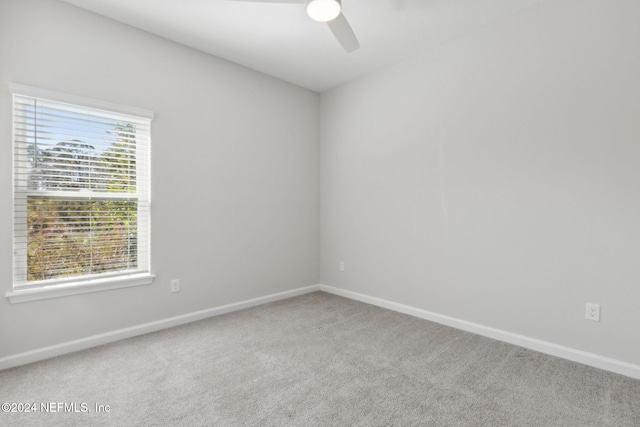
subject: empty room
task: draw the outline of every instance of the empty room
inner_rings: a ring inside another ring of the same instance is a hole
[[[631,0],[0,0],[0,426],[151,426],[640,426],[640,1]]]

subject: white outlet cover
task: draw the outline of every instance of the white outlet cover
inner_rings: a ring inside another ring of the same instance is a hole
[[[599,321],[600,319],[600,305],[598,304],[590,303],[586,303],[586,307],[585,318],[589,320],[595,321]]]

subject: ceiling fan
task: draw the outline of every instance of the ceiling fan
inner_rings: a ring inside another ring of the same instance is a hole
[[[235,1],[270,3],[307,4],[306,10],[310,18],[316,21],[326,23],[337,40],[342,46],[346,52],[350,53],[356,50],[360,47],[359,43],[350,25],[342,12],[342,0],[232,0]]]

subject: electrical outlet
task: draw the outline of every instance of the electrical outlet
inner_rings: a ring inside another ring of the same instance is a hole
[[[175,279],[171,280],[171,291],[172,293],[179,292],[180,290],[180,280],[178,279]]]
[[[340,261],[339,264],[339,270],[341,271],[345,271],[345,263],[344,261]]]
[[[600,305],[591,303],[586,303],[586,313],[585,315],[586,319],[594,321],[599,321],[600,319]]]

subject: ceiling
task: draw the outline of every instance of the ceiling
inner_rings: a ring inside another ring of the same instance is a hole
[[[479,28],[509,18],[518,12],[544,0],[343,0],[343,11],[360,42],[361,48],[350,54],[343,50],[326,25],[311,20],[306,14],[305,4],[275,4],[226,0],[62,0],[66,2],[210,54],[318,92],[324,91],[401,60],[420,53]]]

